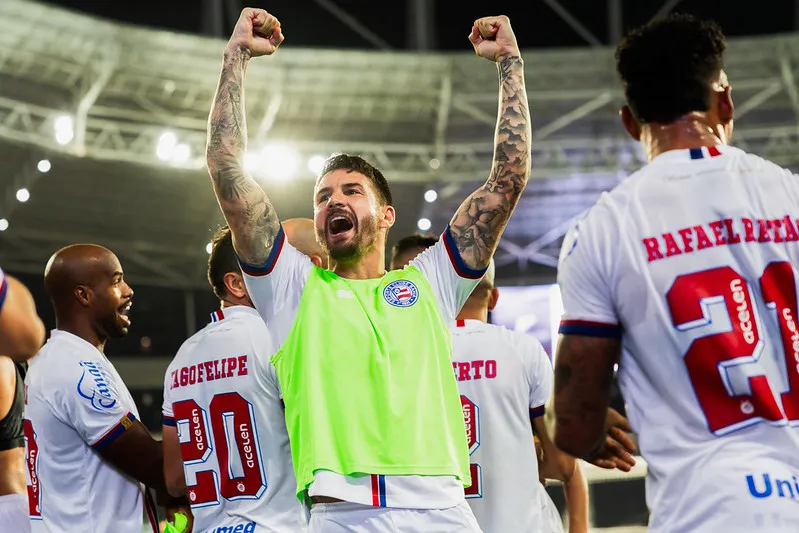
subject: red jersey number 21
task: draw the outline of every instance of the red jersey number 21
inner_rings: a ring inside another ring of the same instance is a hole
[[[725,311],[732,327],[728,331],[708,334],[695,339],[683,357],[699,404],[706,418],[709,430],[718,437],[764,420],[776,424],[796,422],[799,418],[799,326],[796,321],[797,313],[796,283],[792,266],[786,262],[773,262],[768,265],[759,280],[759,286],[753,287],[733,268],[727,266],[678,276],[666,295],[674,326],[681,331],[701,331],[712,326],[715,321],[724,320]],[[776,397],[759,362],[767,347],[759,320],[777,320],[782,343],[772,349],[781,360],[777,362],[787,370],[788,390]],[[755,298],[761,298],[766,305],[767,317],[759,317]]]

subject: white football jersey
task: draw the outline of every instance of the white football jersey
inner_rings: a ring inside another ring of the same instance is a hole
[[[537,459],[531,420],[544,414],[544,407],[551,393],[553,376],[551,363],[542,346],[534,337],[476,320],[457,320],[457,326],[453,331],[453,367],[458,384],[469,439],[472,486],[466,489],[466,497],[484,533],[503,533],[513,531],[538,531],[542,520],[538,492],[539,480]]]
[[[538,485],[538,491],[541,513],[541,526],[539,530],[543,533],[563,533],[564,531],[562,518],[554,502],[547,491],[545,486],[540,482]]]
[[[375,475],[363,475],[347,476],[325,470],[317,470],[308,491],[309,496],[328,496],[354,503],[384,507],[439,509],[453,507],[464,501],[464,485],[455,476]],[[281,227],[269,258],[265,264],[257,266],[241,264],[248,291],[276,344],[276,351],[287,338],[295,320],[304,288],[312,269],[311,260],[289,244]],[[439,242],[416,257],[410,264],[421,271],[433,289],[442,316],[447,323],[453,323],[459,311],[485,272],[470,269],[461,258],[451,234],[447,228]],[[339,298],[352,298],[352,292],[339,291]]]
[[[799,340],[795,267],[799,269],[799,177],[771,163],[730,146],[667,151],[606,195],[571,230],[563,244],[558,275],[565,310],[560,332],[566,334],[606,337],[622,336],[624,349],[618,373],[631,424],[639,436],[640,450],[648,462],[647,499],[651,511],[650,532],[724,531],[796,532],[799,528]]]
[[[168,368],[165,378],[163,413],[165,425],[177,426],[188,492],[195,520],[195,531],[220,532],[226,531],[263,532],[295,532],[304,530],[306,522],[304,510],[296,495],[296,487],[281,397],[274,369],[269,361],[274,344],[256,309],[244,306],[235,306],[216,311],[212,316],[212,322],[185,342]]]
[[[49,339],[37,356],[32,359],[25,380],[25,412],[24,429],[29,500],[33,533],[108,533],[141,533],[145,508],[150,530],[158,533],[158,521],[150,492],[143,489],[139,482],[127,476],[105,461],[98,452],[122,434],[139,417],[135,404],[128,390],[111,362],[96,348],[84,340],[68,332],[53,329]]]

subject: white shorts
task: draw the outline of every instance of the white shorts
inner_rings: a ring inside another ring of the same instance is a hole
[[[454,507],[446,509],[412,509],[375,507],[346,502],[336,503],[316,504],[312,506],[309,528],[309,533],[480,533],[482,532],[468,504],[464,501]]]
[[[0,527],[3,531],[25,533],[31,533],[28,496],[20,494],[12,494],[8,495],[0,496]]]

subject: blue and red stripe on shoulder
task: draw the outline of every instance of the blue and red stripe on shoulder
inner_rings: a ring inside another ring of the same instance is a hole
[[[123,416],[117,424],[109,430],[96,442],[91,446],[96,450],[101,450],[107,446],[131,427],[136,418],[132,413],[128,412],[125,416]]]
[[[8,285],[7,279],[5,275],[0,270],[0,310],[2,310],[3,305],[7,295]]]
[[[483,277],[488,267],[477,269],[470,268],[465,262],[461,256],[454,238],[451,232],[449,224],[442,235],[442,237],[451,262],[456,272],[460,277],[468,279],[479,279]]]
[[[613,324],[581,320],[562,320],[559,329],[559,334],[568,335],[575,335],[591,337],[612,338],[620,339],[622,336],[622,328],[617,324]]]
[[[175,418],[171,416],[163,415],[162,418],[162,425],[165,426],[175,427],[176,426],[176,422]]]
[[[535,408],[530,408],[529,412],[530,416],[530,420],[533,420],[542,416],[545,414],[545,405],[542,405]]]
[[[283,228],[281,223],[269,256],[263,265],[259,266],[247,264],[237,256],[237,259],[242,270],[245,274],[256,277],[263,276],[270,274],[274,268],[277,262],[285,241],[285,236]]]

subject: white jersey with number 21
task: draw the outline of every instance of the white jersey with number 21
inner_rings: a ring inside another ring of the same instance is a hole
[[[235,306],[213,312],[212,322],[184,343],[166,372],[163,407],[164,425],[176,425],[181,446],[187,490],[195,519],[194,530],[212,533],[249,533],[264,532],[275,533],[304,531],[306,521],[303,509],[295,494],[296,483],[292,467],[288,437],[277,379],[269,359],[274,345],[264,323],[254,308]]]
[[[603,197],[573,228],[563,243],[558,275],[565,313],[560,327],[563,334],[622,338],[625,352],[620,363],[620,384],[628,406],[628,414],[649,467],[647,490],[651,532],[799,532],[799,342],[796,271],[799,267],[799,177],[763,159],[728,146],[666,151]]]

